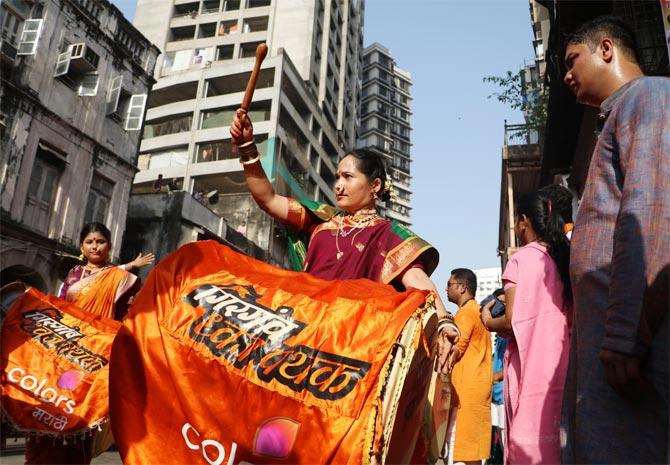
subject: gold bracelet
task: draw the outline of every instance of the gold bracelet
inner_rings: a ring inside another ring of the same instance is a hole
[[[251,160],[259,156],[257,148],[253,140],[243,143],[236,147],[240,155],[240,161],[243,163]]]
[[[240,159],[240,163],[243,165],[249,165],[254,164],[260,160],[260,155],[257,155],[257,156],[249,160],[244,160]]]

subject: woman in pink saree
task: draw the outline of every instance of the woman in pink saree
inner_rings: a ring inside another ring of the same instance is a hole
[[[509,260],[502,277],[505,288],[506,310],[504,315],[492,318],[489,304],[482,309],[481,318],[488,330],[510,335],[504,361],[504,397],[507,439],[505,450],[505,463],[517,465],[528,464],[560,464],[559,429],[563,394],[568,364],[572,299],[569,276],[569,243],[563,231],[562,221],[548,199],[539,193],[531,193],[521,198],[517,207],[516,234],[522,246]]]

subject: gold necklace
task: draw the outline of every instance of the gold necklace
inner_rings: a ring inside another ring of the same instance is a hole
[[[360,232],[375,221],[378,217],[375,210],[373,214],[366,213],[366,218],[360,221],[356,221],[352,218],[353,225],[349,231],[345,232],[343,231],[344,215],[340,216],[340,220],[336,234],[335,244],[336,246],[336,259],[340,260],[345,253],[339,248],[339,236],[345,237],[355,230],[358,230],[353,236],[350,243],[353,245],[356,238]],[[356,247],[361,252],[365,248],[364,244],[362,247]]]
[[[85,266],[84,264],[84,269],[90,272],[92,272],[95,270],[100,270],[107,267],[108,265],[105,261],[102,265],[97,265],[87,262]]]

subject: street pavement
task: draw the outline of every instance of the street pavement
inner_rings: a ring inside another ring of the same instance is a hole
[[[16,442],[11,438],[7,440],[7,448],[0,451],[0,465],[24,465],[24,450],[23,439],[20,439]],[[119,455],[119,454],[116,450],[110,450],[93,459],[92,465],[123,465]]]

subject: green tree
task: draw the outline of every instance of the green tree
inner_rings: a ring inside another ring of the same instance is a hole
[[[500,89],[500,92],[495,92],[486,98],[495,97],[497,100],[513,109],[522,111],[526,117],[526,123],[529,128],[540,130],[544,128],[547,118],[548,94],[542,85],[539,88],[530,90],[524,89],[524,84],[522,76],[523,71],[516,72],[508,71],[505,76],[488,76],[483,78],[484,82],[496,84]]]

